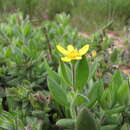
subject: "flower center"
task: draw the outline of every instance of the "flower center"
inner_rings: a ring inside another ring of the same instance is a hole
[[[70,51],[68,55],[68,57],[72,58],[79,57],[80,56],[78,52],[79,51],[74,50],[72,51]]]

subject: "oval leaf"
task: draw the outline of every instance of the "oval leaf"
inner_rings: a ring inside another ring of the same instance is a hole
[[[49,89],[53,96],[56,101],[61,105],[67,106],[68,108],[69,104],[69,103],[67,99],[67,95],[66,94],[63,90],[53,79],[49,78],[48,79],[48,85]]]
[[[89,68],[88,63],[86,57],[82,57],[84,58],[80,61],[79,62],[76,68],[76,87],[79,89],[77,90],[82,90],[87,82],[89,75]]]

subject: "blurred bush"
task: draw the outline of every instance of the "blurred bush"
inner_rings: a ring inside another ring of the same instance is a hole
[[[118,0],[80,0],[82,1],[74,0],[10,0],[0,0],[0,11],[3,12],[13,12],[17,10],[18,9],[26,14],[30,14],[32,16],[30,17],[35,17],[39,19],[39,20],[43,20],[48,18],[53,19],[56,14],[64,12],[68,14],[71,14],[71,20],[72,24],[76,26],[80,29],[84,31],[88,30],[89,31],[97,29],[101,27],[109,21],[112,20],[114,21],[114,28],[119,28],[123,26],[125,24],[129,24],[130,14],[129,15],[130,9],[130,1]],[[91,26],[90,24],[91,22]]]
[[[18,9],[24,13],[25,14],[30,14],[30,15],[34,13],[35,12],[35,8],[39,5],[37,4],[42,0],[10,0],[12,1],[8,0],[0,0],[0,6],[1,12],[14,12]]]
[[[72,11],[72,23],[76,26],[77,26],[81,29],[85,31],[88,30],[96,30],[108,23],[108,22],[113,21],[113,27],[116,28],[121,29],[119,28],[124,26],[122,25],[128,24],[128,20],[130,17],[130,13],[129,15],[130,10],[129,5],[130,7],[130,1],[126,1],[120,0],[116,1],[118,0],[83,0],[78,3],[77,7],[74,7]],[[85,26],[82,26],[83,25]]]

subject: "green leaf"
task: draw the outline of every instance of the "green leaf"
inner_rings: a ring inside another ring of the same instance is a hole
[[[125,106],[119,106],[121,107],[117,107],[106,111],[107,114],[112,115],[118,113],[118,114],[124,112],[125,108]]]
[[[86,84],[89,76],[89,68],[88,63],[86,57],[83,57],[82,60],[80,60],[76,68],[76,87],[79,89],[77,90],[82,90]]]
[[[60,120],[56,122],[56,125],[60,127],[67,128],[74,128],[75,124],[75,120],[71,119],[60,119]]]
[[[121,130],[129,130],[129,127],[127,123],[123,123],[125,124],[121,127]]]
[[[129,96],[130,92],[129,94],[129,88],[128,83],[124,81],[120,87],[117,92],[117,100],[118,100],[120,104],[124,105],[128,105],[129,100]]]
[[[92,65],[90,67],[91,74],[90,72],[89,76],[89,80],[91,80],[91,79],[94,75],[97,70],[98,66],[99,66],[99,62],[102,58],[101,57],[97,57],[94,61]]]
[[[23,59],[22,50],[21,52],[20,48],[16,47],[14,48],[13,49],[12,57],[11,57],[16,63],[17,64],[21,64]]]
[[[118,125],[104,125],[106,126],[102,126],[101,129],[102,130],[119,130],[121,129],[116,126]]]
[[[22,120],[18,119],[17,118],[17,127],[16,125],[14,126],[19,128],[16,129],[20,130],[24,130],[24,128],[25,128],[23,123]]]
[[[46,112],[45,114],[45,111],[37,110],[33,111],[32,110],[32,115],[35,117],[41,117],[45,116]]]
[[[102,89],[103,85],[102,81],[97,81],[90,90],[88,94],[89,101],[87,105],[87,107],[91,108],[95,103],[98,99],[99,101],[102,94]]]
[[[76,130],[97,130],[97,126],[94,118],[91,112],[87,109],[83,108],[79,113],[77,118],[76,125]]]
[[[12,54],[11,49],[12,48],[7,48],[5,53],[5,57],[7,57],[11,56],[11,52]]]
[[[86,105],[87,101],[88,103],[88,98],[84,95],[80,93],[78,93],[78,94],[74,96],[71,102],[70,109],[71,116],[74,120],[76,117],[76,113],[75,108],[80,106],[84,104]]]
[[[113,53],[111,55],[110,59],[112,63],[115,63],[117,61],[119,52],[118,51],[117,49],[114,49]]]
[[[60,67],[63,79],[65,80],[68,85],[71,85],[71,82],[69,68],[62,62],[60,62]]]
[[[112,82],[110,87],[112,99],[112,104],[114,105],[116,103],[117,99],[117,91],[120,87],[121,83],[122,85],[123,80],[122,76],[123,77],[120,71],[116,71],[113,76],[112,78]]]
[[[114,125],[118,124],[119,120],[120,120],[118,116],[114,116],[110,114],[105,114],[105,115],[102,122],[103,125],[109,124]]]
[[[26,35],[26,38],[29,34],[31,30],[31,26],[29,25],[25,25],[24,29],[23,27],[23,33],[25,37]]]
[[[57,84],[60,84],[61,78],[55,71],[52,71],[52,70],[49,66],[46,60],[45,62],[45,67],[47,71],[49,77],[54,80]]]
[[[46,60],[45,62],[45,66],[48,73],[48,85],[49,89],[54,97],[54,98],[58,103],[62,105],[67,106],[69,105],[67,98],[67,96],[65,92],[62,88],[60,82],[61,84],[60,80],[61,82],[61,78],[56,72],[52,71],[47,62]]]
[[[111,92],[109,88],[106,88],[104,91],[100,100],[101,105],[103,109],[110,109],[112,105],[112,101]]]
[[[83,103],[87,103],[89,101],[88,97],[80,93],[78,94],[77,95],[75,100],[75,104],[78,105],[82,105]]]
[[[123,77],[120,71],[116,71],[113,76],[112,79],[112,87],[116,89],[118,89],[121,84],[122,84],[123,78],[121,77]]]
[[[6,129],[9,130],[13,130],[15,126],[14,127],[15,119],[14,121],[15,118],[13,114],[12,113],[6,112],[3,111],[0,115],[0,128]]]
[[[67,92],[66,94],[64,90],[63,92],[63,89],[59,86],[61,85],[57,84],[55,80],[50,78],[49,76],[48,78],[48,85],[49,89],[52,94],[54,98],[60,105],[65,105],[63,106],[69,107],[69,103],[67,97]]]
[[[0,100],[0,114],[3,109],[2,100],[2,99],[1,97]]]

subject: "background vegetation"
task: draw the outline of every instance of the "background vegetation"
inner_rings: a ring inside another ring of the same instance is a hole
[[[71,14],[71,24],[79,28],[80,30],[85,31],[94,31],[105,25],[107,23],[111,21],[113,21],[113,25],[111,29],[115,29],[119,30],[123,28],[125,24],[127,27],[130,23],[130,1],[118,0],[70,0],[10,0],[0,0],[0,8],[1,14],[8,12],[14,12],[19,9],[21,11],[25,13],[23,14],[30,14],[31,17],[36,21],[36,20],[41,21],[48,18],[53,19],[55,15],[55,14],[59,13],[64,12]]]
[[[129,26],[130,14],[130,2],[121,0],[58,0],[0,0],[0,82],[0,130],[130,130],[130,78],[129,73],[130,63],[129,65],[130,54],[129,39],[123,39],[119,37],[110,37],[107,32],[110,30],[118,31]],[[82,57],[80,60],[67,63],[61,62],[61,58],[63,55],[72,60]],[[94,32],[92,35],[86,36],[84,32]],[[127,73],[123,71],[127,69]]]

